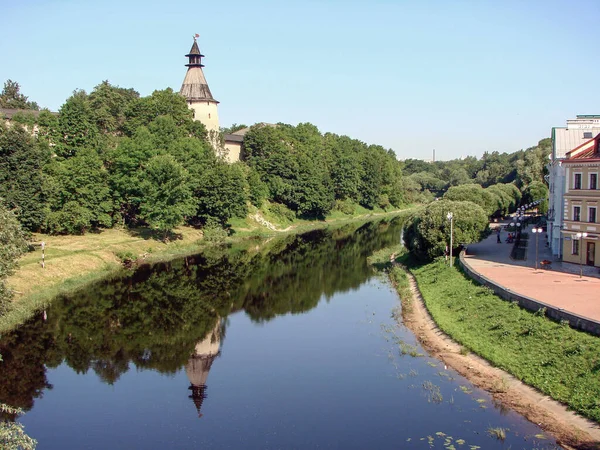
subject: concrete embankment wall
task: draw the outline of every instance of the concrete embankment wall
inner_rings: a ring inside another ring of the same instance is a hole
[[[546,316],[558,322],[563,321],[568,321],[570,326],[600,337],[600,322],[589,319],[534,299],[517,293],[480,274],[471,267],[467,259],[463,258],[466,252],[462,251],[459,256],[460,264],[464,272],[471,278],[481,284],[493,290],[497,295],[506,300],[511,301],[516,301],[521,307],[535,312],[542,308],[546,309]]]

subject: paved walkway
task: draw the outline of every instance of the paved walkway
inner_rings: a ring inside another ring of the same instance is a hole
[[[596,321],[600,323],[600,270],[594,267],[583,266],[583,277],[580,278],[580,265],[556,261],[551,252],[545,245],[545,233],[535,234],[531,232],[532,225],[522,230],[529,233],[529,242],[525,261],[511,260],[510,255],[513,245],[505,242],[508,232],[502,229],[501,234],[502,243],[498,243],[495,232],[482,242],[469,245],[465,257],[472,269],[496,283],[517,293]],[[535,237],[538,239],[538,262],[544,259],[552,261],[550,269],[535,269],[536,257]],[[492,223],[491,227],[507,225],[507,221],[500,223]]]

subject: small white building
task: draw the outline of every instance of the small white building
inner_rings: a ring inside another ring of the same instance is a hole
[[[566,127],[552,127],[552,150],[551,159],[548,165],[549,180],[548,237],[549,245],[555,257],[562,258],[563,240],[562,231],[564,227],[565,168],[561,165],[567,153],[600,134],[600,115],[577,115],[575,119],[568,119]]]

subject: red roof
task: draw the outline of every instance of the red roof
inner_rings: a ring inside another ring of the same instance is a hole
[[[570,151],[566,153],[566,159],[562,162],[566,163],[571,162],[576,162],[573,160],[579,160],[583,159],[587,160],[594,159],[600,159],[600,133],[597,136],[587,141]]]

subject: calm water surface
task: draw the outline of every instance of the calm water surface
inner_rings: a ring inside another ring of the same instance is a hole
[[[97,284],[72,296],[58,299],[48,313],[0,341],[5,362],[0,365],[0,401],[28,410],[20,420],[42,449],[335,448],[504,448],[555,448],[541,430],[518,415],[495,404],[491,398],[437,360],[427,357],[413,335],[399,323],[399,300],[384,279],[377,277],[365,260],[375,250],[399,242],[401,223],[376,224],[255,243],[246,249],[214,250],[202,255],[150,267]],[[505,428],[506,440],[501,442],[487,433],[490,428]]]

